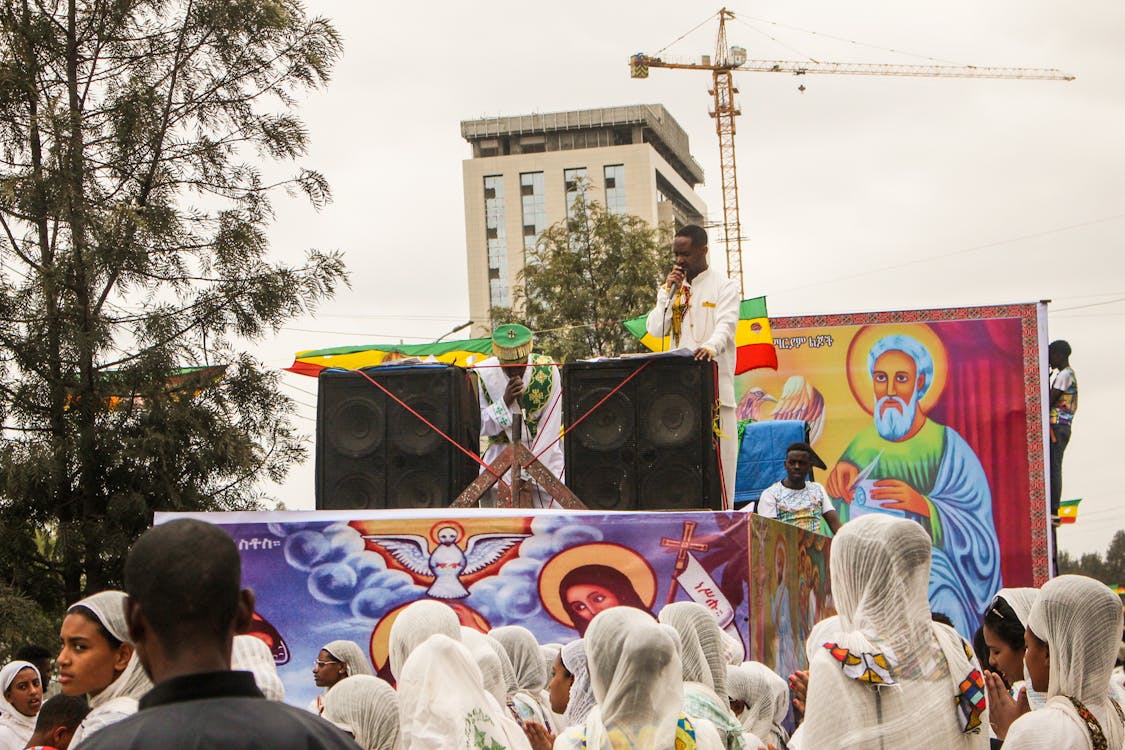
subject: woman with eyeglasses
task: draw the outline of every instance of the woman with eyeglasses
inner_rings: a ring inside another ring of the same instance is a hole
[[[982,620],[982,633],[988,652],[988,664],[992,671],[986,672],[986,682],[989,692],[991,728],[997,738],[1003,738],[1012,722],[1024,711],[1042,708],[1045,699],[1026,682],[1024,663],[1026,649],[1024,633],[1027,619],[1039,591],[1035,588],[1009,588],[1000,590],[984,614]]]
[[[319,715],[324,713],[324,695],[342,680],[355,675],[374,675],[374,671],[362,648],[353,641],[337,640],[329,643],[322,647],[315,660],[312,672],[316,686],[324,688],[324,693],[317,696],[308,704],[308,710]]]

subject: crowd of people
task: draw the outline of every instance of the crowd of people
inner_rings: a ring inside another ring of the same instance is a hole
[[[1082,576],[1059,576],[1038,589],[1003,589],[984,614],[979,643],[987,669],[954,629],[936,620],[927,601],[931,543],[916,523],[877,513],[842,526],[829,559],[838,614],[817,624],[806,642],[807,669],[782,678],[760,662],[741,662],[742,651],[704,606],[688,602],[669,603],[657,615],[624,605],[598,612],[581,638],[566,644],[539,644],[531,632],[519,626],[498,627],[487,633],[462,626],[452,607],[431,599],[406,606],[390,628],[387,659],[393,683],[377,677],[364,649],[350,640],[330,640],[318,653],[312,675],[324,692],[305,709],[289,706],[269,648],[254,636],[241,636],[253,617],[254,593],[241,587],[239,554],[226,532],[197,520],[177,520],[146,531],[129,553],[123,591],[101,591],[70,606],[61,628],[62,647],[55,661],[15,659],[0,669],[0,748],[314,748],[517,750],[623,750],[710,750],[1006,747],[1010,750],[1120,750],[1125,747],[1125,723],[1113,675],[1122,635],[1122,601],[1106,585]],[[57,669],[59,694],[43,701],[46,682]]]

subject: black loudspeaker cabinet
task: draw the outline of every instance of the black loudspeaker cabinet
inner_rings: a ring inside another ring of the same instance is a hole
[[[421,508],[448,506],[478,474],[479,464],[393,400],[359,372],[328,369],[319,375],[316,453],[316,509]],[[370,367],[362,371],[474,455],[478,454],[480,413],[473,377],[461,367],[442,365]]]
[[[569,427],[643,365],[644,369],[566,435],[565,446],[566,485],[591,509],[620,510],[647,510],[722,509],[720,472],[712,422],[716,400],[716,364],[672,356],[646,359],[619,359],[568,364],[563,367],[563,420]]]

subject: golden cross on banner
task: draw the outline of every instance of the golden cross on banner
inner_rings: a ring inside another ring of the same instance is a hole
[[[705,552],[710,548],[708,544],[692,541],[697,522],[693,521],[684,521],[683,526],[683,533],[680,539],[662,537],[660,544],[664,547],[678,550],[673,575],[668,594],[667,603],[671,604],[674,600],[678,576],[687,568],[687,556],[690,551]]]

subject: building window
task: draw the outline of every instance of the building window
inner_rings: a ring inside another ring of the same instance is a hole
[[[508,277],[503,180],[502,175],[484,176],[485,215],[490,297],[490,306],[495,307],[511,307],[511,298]]]
[[[574,204],[580,192],[580,188],[584,189],[588,183],[587,170],[585,167],[564,169],[564,182],[566,197],[567,214],[568,218],[573,218],[573,210]]]
[[[624,165],[605,165],[604,170],[605,200],[606,209],[608,213],[622,215],[626,213]]]
[[[522,217],[524,246],[525,252],[533,250],[539,235],[546,227],[546,213],[544,183],[544,172],[532,172],[520,174],[521,186]]]

